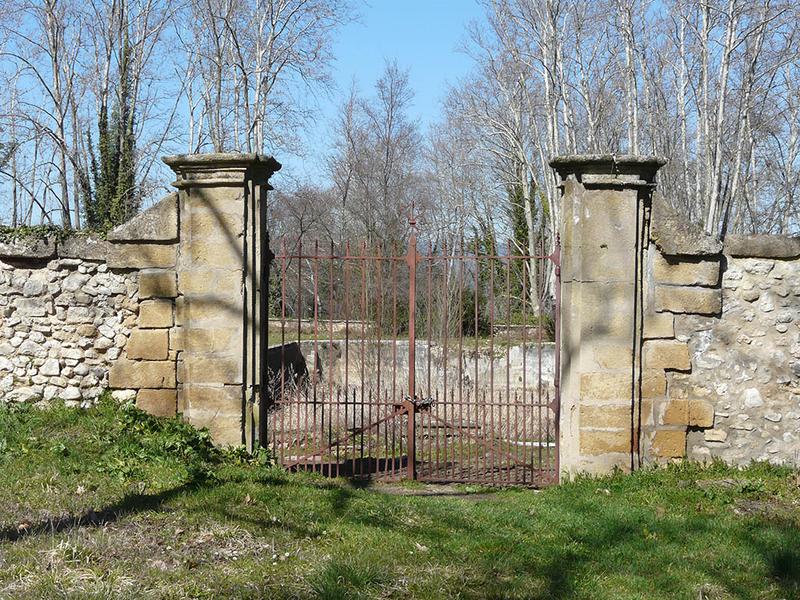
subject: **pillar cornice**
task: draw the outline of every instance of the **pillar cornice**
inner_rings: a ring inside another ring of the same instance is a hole
[[[586,187],[654,187],[656,172],[667,162],[665,158],[654,156],[599,154],[589,154],[585,155],[562,155],[551,160],[550,166],[555,169],[563,181],[572,175]]]
[[[177,174],[177,179],[172,185],[179,189],[194,187],[241,187],[245,181],[251,181],[255,183],[265,184],[272,175],[281,168],[281,164],[271,156],[253,153],[213,153],[209,154],[185,154],[166,156],[161,159]]]

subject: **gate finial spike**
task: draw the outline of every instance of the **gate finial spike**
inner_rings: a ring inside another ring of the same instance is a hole
[[[410,213],[408,221],[409,225],[415,233],[417,229],[416,212],[416,204],[414,199],[412,199],[410,210]]]

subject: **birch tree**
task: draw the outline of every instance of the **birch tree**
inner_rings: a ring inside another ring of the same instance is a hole
[[[670,161],[660,174],[660,188],[673,204],[710,233],[723,237],[727,231],[768,230],[797,231],[795,191],[781,185],[795,186],[797,117],[785,73],[798,72],[798,7],[796,3],[774,0],[747,3],[742,0],[706,0],[698,3],[679,0],[656,4],[646,0],[604,0],[590,3],[579,0],[489,0],[485,5],[489,27],[471,29],[469,49],[477,69],[453,94],[466,97],[484,96],[483,102],[510,107],[508,87],[496,74],[516,72],[524,83],[526,105],[518,122],[528,120],[522,131],[530,147],[525,165],[553,208],[558,196],[547,162],[553,155],[581,152],[601,153],[640,152],[664,155]],[[504,137],[503,119],[490,118],[484,108],[482,123],[488,168],[504,164],[490,148]],[[548,230],[558,231],[558,216],[554,210]],[[775,169],[772,154],[778,154],[782,168]],[[482,111],[474,110],[463,118],[474,119]]]
[[[11,71],[11,78],[28,89],[28,93],[17,97],[14,107],[17,111],[11,117],[17,127],[24,126],[35,135],[42,136],[47,147],[45,154],[47,178],[40,183],[39,193],[52,198],[62,225],[68,228],[80,222],[80,203],[70,192],[70,174],[68,169],[75,163],[75,152],[68,130],[75,125],[71,107],[81,92],[78,88],[80,83],[75,67],[79,51],[83,43],[84,28],[79,14],[67,3],[56,0],[45,0],[41,2],[25,1],[14,4],[12,8],[21,15],[21,21],[4,22],[5,46],[0,56]],[[45,218],[52,218],[50,211],[44,211]]]
[[[190,152],[207,146],[216,151],[264,152],[268,148],[296,148],[296,130],[308,116],[308,105],[301,99],[304,95],[327,89],[330,83],[331,47],[334,31],[353,16],[349,0],[190,0],[185,18],[191,25],[191,35],[182,35],[190,75],[197,80],[190,83],[192,91],[198,89],[202,99],[200,115],[191,110],[192,130],[197,131],[197,120],[203,120],[202,135],[192,135]]]

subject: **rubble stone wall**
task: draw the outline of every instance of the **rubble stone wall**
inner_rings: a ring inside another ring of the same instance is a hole
[[[72,404],[88,405],[109,387],[115,396],[118,400],[135,400],[140,407],[158,415],[176,415],[176,375],[177,353],[168,344],[174,321],[174,299],[176,292],[177,195],[172,193],[156,205],[108,234],[107,239],[78,234],[62,239],[34,239],[0,243],[0,402],[48,402],[56,397]]]
[[[111,271],[102,256],[108,248],[108,242],[86,237],[76,237],[64,243],[49,242],[0,244],[0,402],[49,401],[56,397],[72,404],[89,403],[108,387],[108,369],[121,356],[135,323],[139,307],[137,279],[134,273]]]
[[[725,243],[721,260],[721,312],[714,316],[686,315],[675,318],[675,338],[687,346],[692,369],[671,372],[668,383],[670,400],[661,419],[680,424],[685,407],[700,406],[704,416],[700,423],[690,418],[687,424],[685,455],[696,460],[720,459],[733,464],[746,464],[753,460],[766,460],[779,464],[787,463],[800,464],[800,241],[775,236],[772,240],[774,251],[764,252],[765,238],[734,238]]]

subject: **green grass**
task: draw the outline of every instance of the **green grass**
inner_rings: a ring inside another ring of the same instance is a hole
[[[540,492],[457,487],[435,488],[450,495],[431,496],[427,485],[359,485],[308,475],[288,475],[243,452],[217,452],[206,436],[174,420],[159,420],[105,401],[89,411],[71,408],[0,410],[0,598],[563,598],[707,598],[800,598],[800,482],[795,471],[759,465],[736,471],[717,464],[705,467],[689,464],[598,479],[586,479]]]

